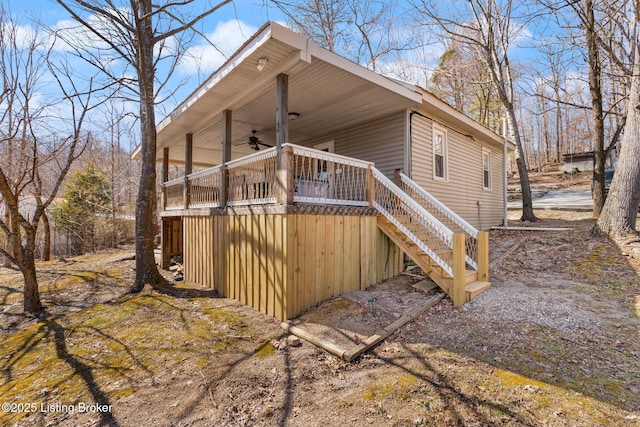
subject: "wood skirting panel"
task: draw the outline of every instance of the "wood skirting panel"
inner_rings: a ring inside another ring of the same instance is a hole
[[[220,255],[225,253],[227,244],[225,230],[226,222],[222,216],[205,216],[201,217],[183,217],[184,237],[184,250],[183,257],[185,280],[201,284],[215,290],[220,294],[224,294],[225,275],[226,267],[224,257]]]
[[[273,214],[247,215],[184,217],[184,248],[185,279],[216,289],[223,296],[235,299],[280,320],[290,319],[327,298],[365,288],[370,285],[399,274],[403,265],[403,253],[377,227],[376,216]]]

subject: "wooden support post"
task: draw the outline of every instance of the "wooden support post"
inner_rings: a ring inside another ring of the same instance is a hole
[[[365,190],[366,194],[366,200],[371,208],[375,199],[375,184],[372,170],[373,166],[370,165],[367,169],[366,176],[366,184],[365,182],[366,188]]]
[[[193,141],[193,136],[190,132],[185,135],[185,170],[184,174],[183,195],[184,209],[188,209],[190,200],[190,192],[188,182],[188,177],[192,172],[192,160],[193,153],[192,149]]]
[[[284,205],[293,204],[294,191],[293,176],[293,150],[291,146],[283,147],[281,155],[281,168],[278,172],[278,180],[280,183],[280,190],[279,199],[280,203]]]
[[[162,190],[161,197],[162,195],[161,205],[162,209],[166,211],[166,207],[167,199],[166,190],[163,184],[168,181],[169,161],[169,148],[165,146],[163,150],[162,173]]]
[[[288,142],[288,97],[288,74],[279,74],[277,77],[276,111],[276,146],[279,155],[283,145]]]
[[[479,231],[477,239],[477,265],[478,271],[477,276],[477,280],[485,282],[489,280],[489,233],[486,231]]]
[[[162,181],[163,183],[168,181],[169,169],[169,149],[168,147],[164,147],[163,151],[162,172]]]
[[[466,283],[465,277],[466,273],[465,250],[465,234],[461,233],[457,233],[453,235],[453,261],[452,265],[453,273],[453,283],[451,295],[450,295],[453,301],[454,307],[462,306],[466,301]]]
[[[402,169],[395,169],[394,172],[394,178],[393,182],[399,187],[402,188],[402,181],[401,177]]]
[[[161,218],[161,251],[160,268],[163,269],[168,268],[169,264],[168,255],[168,242],[169,238],[168,237],[169,233],[168,226],[168,222],[165,218]]]
[[[276,181],[277,191],[280,203],[285,204],[289,204],[289,198],[287,180],[287,161],[283,152],[283,145],[288,142],[288,74],[278,74],[277,79],[276,110],[276,168],[277,172]]]
[[[221,181],[220,196],[220,204],[223,209],[226,205],[228,200],[229,178],[226,163],[231,160],[232,118],[232,110],[223,110],[222,155]]]

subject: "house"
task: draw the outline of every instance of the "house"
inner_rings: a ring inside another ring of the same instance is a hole
[[[586,151],[588,152],[569,153],[563,154],[563,164],[559,167],[560,171],[566,173],[588,171],[592,171],[594,168],[595,151]],[[605,166],[608,170],[615,168],[617,157],[617,149],[613,148],[606,159]]]
[[[279,319],[290,319],[326,298],[366,287],[400,273],[406,253],[460,305],[488,287],[488,233],[477,229],[501,224],[504,192],[503,165],[504,139],[418,87],[383,77],[333,53],[275,23],[267,23],[218,70],[158,125],[158,162],[163,162],[162,231],[162,257],[164,266],[172,254],[183,254],[185,279],[215,288],[223,296],[235,298]],[[167,182],[169,163],[185,164],[185,176]]]

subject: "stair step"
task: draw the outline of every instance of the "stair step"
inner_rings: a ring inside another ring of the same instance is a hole
[[[443,249],[435,249],[431,248],[432,251],[437,255],[451,254],[452,252],[451,250],[447,248]],[[418,249],[417,253],[422,255],[425,254],[427,254],[423,251]]]
[[[467,285],[473,282],[477,281],[477,271],[473,270],[466,270],[465,279],[465,284],[467,284]]]
[[[479,294],[486,290],[491,286],[490,282],[479,281],[475,281],[466,285],[467,302],[469,301]]]

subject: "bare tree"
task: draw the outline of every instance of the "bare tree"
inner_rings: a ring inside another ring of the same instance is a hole
[[[483,63],[481,58],[477,56],[477,51],[465,45],[457,45],[450,41],[445,41],[447,48],[440,58],[438,66],[431,76],[427,89],[462,112],[495,131],[501,127],[502,105],[495,92],[493,83],[486,67]]]
[[[195,24],[232,1],[222,0],[216,3],[187,0],[178,2],[164,1],[154,3],[150,0],[133,0],[120,2],[112,0],[89,1],[81,0],[55,0],[61,5],[95,42],[90,45],[75,45],[80,56],[122,87],[139,105],[141,168],[140,182],[136,204],[136,276],[131,292],[140,292],[146,283],[156,286],[164,282],[155,262],[153,239],[154,210],[156,203],[156,130],[155,108],[157,103],[162,101],[161,95],[165,89],[171,91],[167,84],[195,30]],[[111,63],[106,63],[101,55],[105,53],[113,55],[125,62],[132,73],[128,78],[121,70],[113,70]],[[188,10],[202,10],[195,16],[186,16]],[[160,68],[167,71],[161,75]],[[69,44],[74,44],[73,40],[68,39]]]
[[[469,0],[465,2],[466,11],[456,10],[466,15],[456,16],[450,10],[442,11],[442,6],[431,0],[423,0],[414,4],[418,13],[427,18],[424,24],[430,26],[435,25],[447,36],[459,44],[466,45],[475,50],[486,65],[497,95],[506,111],[510,134],[516,145],[516,162],[521,183],[523,210],[521,221],[537,221],[533,211],[529,179],[522,138],[517,119],[514,80],[513,71],[509,55],[510,42],[515,38],[522,25],[514,21],[514,5],[512,1],[480,0]]]
[[[638,29],[640,22],[640,6],[636,3],[635,20],[635,31],[632,55],[633,59],[633,66],[630,79],[631,83],[624,134],[618,162],[609,193],[600,216],[592,232],[596,234],[605,234],[610,236],[619,243],[626,244],[639,241],[636,229],[636,220],[640,203],[640,39]]]
[[[590,96],[589,102],[581,105],[574,101],[565,104],[591,111],[592,148],[594,152],[593,191],[593,217],[599,217],[605,200],[604,174],[608,155],[618,142],[625,120],[619,105],[626,96],[626,88],[622,84],[622,90],[608,90],[607,85],[617,88],[621,79],[626,80],[630,66],[626,60],[629,56],[630,29],[632,25],[629,21],[631,2],[626,0],[565,0],[559,1],[539,0],[559,21],[559,27],[568,30],[566,42],[575,50],[581,53],[587,68],[587,84]]]
[[[291,25],[298,31],[327,49],[374,70],[379,70],[381,59],[414,47],[415,39],[412,33],[400,30],[396,1],[378,0],[271,0],[286,16]]]
[[[0,248],[0,252],[19,267],[24,279],[24,310],[28,312],[42,311],[35,266],[35,250],[38,225],[47,208],[53,201],[82,144],[82,128],[87,114],[90,110],[91,88],[82,96],[78,96],[77,79],[71,79],[67,68],[54,65],[51,56],[51,45],[36,30],[25,39],[20,37],[18,23],[4,12],[0,10],[0,66],[4,77],[0,103],[0,151],[4,161],[0,165],[0,191],[6,211],[0,220],[0,229],[9,243],[10,251]],[[62,126],[63,118],[47,117],[47,111],[65,110],[71,117],[65,131],[57,128],[57,133],[69,132],[66,136],[45,135],[46,122],[55,121]],[[41,87],[49,76],[48,71],[60,88],[62,98],[50,103],[41,101]],[[41,177],[43,170],[56,178],[48,185],[44,185]]]

